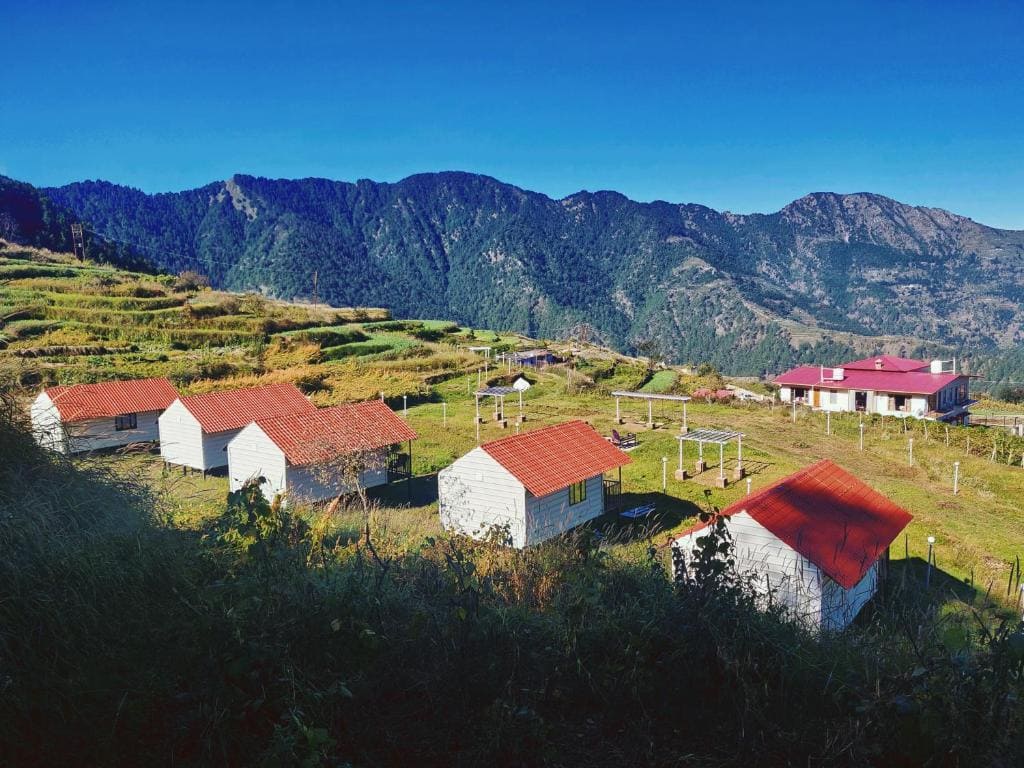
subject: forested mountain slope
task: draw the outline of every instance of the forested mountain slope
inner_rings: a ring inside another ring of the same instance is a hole
[[[581,192],[558,201],[484,176],[452,172],[412,176],[397,183],[277,180],[240,176],[186,192],[150,195],[104,182],[81,182],[44,192],[109,237],[136,244],[157,264],[171,270],[200,269],[222,288],[262,290],[284,298],[308,297],[317,272],[319,297],[334,304],[386,306],[402,317],[448,317],[472,325],[516,329],[535,336],[555,336],[574,322],[589,320],[610,344],[629,351],[649,339],[672,361],[709,361],[732,373],[770,372],[799,361],[829,361],[856,351],[992,353],[1024,343],[1024,232],[997,230],[941,210],[908,206],[878,195],[813,193],[772,214],[734,215],[691,204],[639,203],[613,192]]]

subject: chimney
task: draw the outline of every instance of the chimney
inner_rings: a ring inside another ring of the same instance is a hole
[[[876,371],[877,370],[882,370],[883,366],[883,360],[880,358],[876,358],[874,362]]]

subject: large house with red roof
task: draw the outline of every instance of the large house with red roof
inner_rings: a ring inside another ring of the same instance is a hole
[[[45,447],[63,453],[72,453],[159,440],[158,417],[179,395],[166,378],[137,380],[126,380],[52,387],[40,393],[30,407],[30,417],[36,442]]]
[[[929,362],[882,355],[845,363],[836,367],[800,366],[778,376],[774,381],[780,388],[780,399],[784,402],[802,403],[821,410],[857,412],[903,417],[910,416],[959,424],[969,424],[969,407],[976,401],[970,400],[970,376],[956,371],[955,361],[934,360]]]
[[[369,488],[385,484],[395,477],[411,477],[411,441],[417,437],[416,433],[382,401],[374,400],[267,418],[258,418],[240,431],[227,445],[230,490],[235,491],[252,479],[261,479],[261,488],[268,501],[281,494],[287,498],[317,501],[336,497],[354,490],[353,485]],[[400,445],[409,443],[409,453],[400,453]]]
[[[629,455],[613,446],[591,427],[582,421],[571,421],[488,442],[472,450],[441,471],[438,476],[439,510],[442,524],[446,529],[476,538],[487,538],[496,530],[507,530],[510,545],[520,548],[543,541],[599,516],[605,512],[604,473],[630,463]]]
[[[159,418],[159,428],[162,457],[166,463],[192,468],[203,472],[228,465],[226,446],[245,426],[258,419],[315,411],[317,409],[298,388],[291,384],[276,384],[265,386],[198,394],[174,400]]]
[[[738,501],[723,510],[733,542],[737,573],[747,576],[766,600],[784,607],[793,616],[813,629],[838,630],[847,626],[878,589],[883,563],[887,561],[889,546],[912,519],[910,513],[829,460],[822,460]],[[710,523],[701,524],[681,534],[673,543],[677,576],[686,579],[696,545]]]

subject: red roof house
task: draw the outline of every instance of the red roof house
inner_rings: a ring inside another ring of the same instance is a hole
[[[838,628],[846,626],[877,589],[879,562],[885,559],[889,546],[913,518],[909,512],[829,460],[822,460],[730,505],[720,513],[728,519],[736,551],[737,569],[754,574],[762,588],[776,590],[776,598],[819,627]],[[679,549],[690,553],[706,523],[683,532],[673,543]]]
[[[440,472],[438,482],[441,520],[446,529],[477,537],[486,537],[499,530],[507,534],[507,542],[519,548],[542,541],[605,513],[603,473],[630,464],[630,456],[613,446],[591,427],[582,421],[572,421],[487,442],[471,451]]]
[[[286,383],[272,385],[199,394],[177,399],[160,417],[161,454],[166,462],[203,471],[227,465],[226,445],[244,427],[253,421],[297,413],[316,411],[315,407],[297,387]]]
[[[784,402],[804,403],[823,410],[859,412],[936,419],[952,423],[967,423],[969,419],[969,406],[975,402],[969,399],[969,376],[955,371],[955,362],[937,360],[928,362],[882,355],[849,362],[835,367],[813,366],[799,366],[776,377],[774,383],[780,387],[780,399]]]
[[[136,379],[51,387],[40,394],[33,403],[30,410],[34,433],[41,445],[63,452],[75,452],[158,440],[157,416],[179,396],[166,378]]]
[[[268,498],[287,492],[289,496],[315,500],[335,497],[348,490],[356,475],[358,484],[366,489],[388,482],[389,465],[394,465],[394,456],[388,457],[393,446],[414,440],[417,436],[407,423],[378,399],[256,420],[238,433],[228,444],[227,449],[231,490],[236,490],[254,477],[263,477],[263,489]],[[344,457],[353,457],[349,466]],[[407,465],[402,476],[409,474]]]

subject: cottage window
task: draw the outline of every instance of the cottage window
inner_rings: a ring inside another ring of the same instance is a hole
[[[132,430],[137,428],[137,413],[131,413],[129,414],[123,414],[115,417],[115,431]]]
[[[586,498],[586,480],[573,484],[569,486],[570,501],[570,505],[575,505],[583,502]]]

